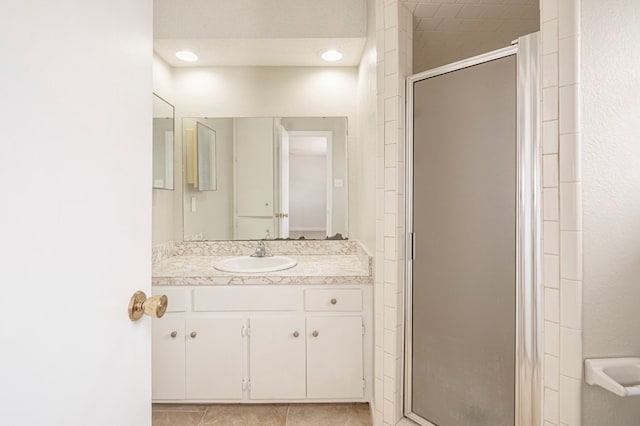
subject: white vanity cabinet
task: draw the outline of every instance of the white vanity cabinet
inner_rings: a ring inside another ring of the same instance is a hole
[[[371,396],[371,384],[373,338],[370,333],[372,296],[370,285],[316,285],[260,285],[244,286],[166,286],[154,288],[154,294],[165,293],[169,298],[166,316],[153,324],[153,400],[159,402],[243,402],[248,403],[298,401],[368,401]]]

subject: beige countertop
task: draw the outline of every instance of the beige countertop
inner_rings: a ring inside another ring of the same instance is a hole
[[[235,256],[205,256],[183,255],[171,256],[160,260],[153,264],[152,277],[152,284],[157,286],[170,285],[229,285],[250,284],[254,285],[263,284],[305,284],[309,285],[326,284],[332,285],[341,284],[373,284],[371,258],[356,254],[324,254],[322,255],[287,255],[299,262],[295,267],[281,271],[261,273],[230,273],[217,270],[214,266],[217,262]]]

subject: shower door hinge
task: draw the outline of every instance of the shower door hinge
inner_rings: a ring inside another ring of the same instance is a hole
[[[363,323],[362,325],[362,335],[364,336],[366,332],[366,327]]]
[[[250,327],[248,326],[242,326],[241,335],[242,336],[250,336]]]
[[[415,258],[415,234],[414,232],[410,232],[409,235],[409,252],[410,250],[409,258],[410,260],[414,260]]]

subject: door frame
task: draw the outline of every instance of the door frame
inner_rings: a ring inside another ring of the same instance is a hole
[[[333,217],[333,153],[333,148],[332,146],[333,132],[325,130],[311,131],[300,131],[288,130],[289,138],[302,137],[321,137],[325,138],[327,142],[326,165],[326,181],[327,186],[326,195],[326,209],[325,213],[326,231],[327,236],[333,235],[332,229]]]
[[[516,54],[517,64],[517,171],[516,226],[516,301],[515,426],[537,426],[541,423],[542,371],[542,340],[541,239],[541,207],[540,92],[540,38],[538,32],[520,38],[510,46],[410,76],[406,81],[406,173],[405,180],[407,193],[405,205],[406,235],[405,282],[404,385],[404,416],[421,425],[435,426],[412,411],[412,292],[413,288],[412,265],[414,249],[413,216],[413,91],[415,83],[433,77],[456,71]]]

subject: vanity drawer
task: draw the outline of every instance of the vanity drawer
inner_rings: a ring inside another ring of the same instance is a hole
[[[292,287],[278,287],[264,286],[242,287],[244,288],[220,286],[221,287],[209,287],[197,288],[193,290],[193,311],[200,312],[220,312],[243,311],[294,311],[298,309],[299,305],[299,289]]]
[[[168,299],[167,310],[166,312],[185,312],[187,304],[186,301],[186,293],[185,289],[177,288],[157,287],[152,290],[152,295],[166,295]]]
[[[305,309],[308,311],[333,311],[337,312],[350,311],[362,311],[362,293],[360,289],[310,289],[305,291]]]

